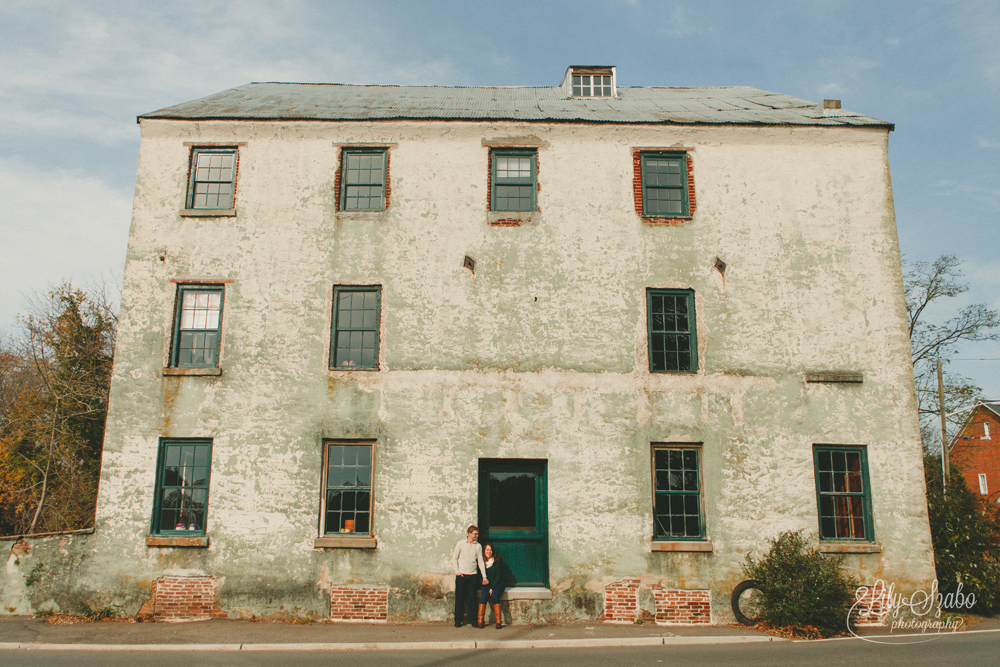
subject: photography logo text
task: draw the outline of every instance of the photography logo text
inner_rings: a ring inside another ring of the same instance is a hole
[[[973,593],[964,594],[961,582],[953,592],[941,593],[935,579],[929,591],[918,589],[907,596],[896,593],[895,584],[888,584],[880,578],[873,586],[859,586],[855,593],[855,601],[850,610],[850,616],[858,626],[888,626],[890,634],[917,636],[912,642],[883,642],[874,637],[865,637],[857,634],[850,622],[847,627],[853,635],[870,642],[881,643],[917,643],[930,640],[941,634],[958,631],[965,621],[961,616],[946,615],[942,617],[942,609],[969,611],[977,604]]]

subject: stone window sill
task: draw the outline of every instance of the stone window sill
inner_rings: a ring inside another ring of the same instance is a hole
[[[505,227],[512,227],[525,225],[529,225],[535,222],[539,212],[535,211],[521,212],[487,211],[487,223],[492,226]]]
[[[670,216],[645,216],[640,216],[642,223],[653,225],[675,225],[693,220],[693,216],[689,215],[685,216],[680,215]]]
[[[145,541],[146,547],[171,547],[194,548],[208,548],[210,539],[206,536],[184,537],[168,536],[148,536]]]
[[[873,543],[829,543],[821,542],[819,546],[819,551],[823,553],[838,554],[858,554],[881,553],[881,545]]]
[[[651,545],[651,550],[655,552],[713,552],[713,544],[709,541],[653,541]]]
[[[506,591],[501,595],[501,600],[549,600],[553,599],[553,594],[548,588],[540,587],[515,587],[504,590]]]
[[[805,381],[808,383],[863,383],[863,373],[853,372],[817,372],[815,373],[805,373]]]
[[[237,211],[234,207],[233,209],[181,209],[180,214],[181,217],[234,217],[237,215]]]
[[[342,220],[380,220],[385,218],[387,214],[387,210],[380,210],[378,211],[338,211],[336,214],[336,218]]]
[[[222,368],[163,368],[162,376],[222,376]]]
[[[314,541],[314,548],[340,548],[363,549],[373,549],[377,547],[377,542],[376,538],[369,536],[346,537],[334,536],[325,536],[323,537],[317,537]]]

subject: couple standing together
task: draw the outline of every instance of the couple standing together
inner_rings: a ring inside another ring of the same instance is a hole
[[[491,602],[496,621],[496,629],[502,628],[500,598],[510,579],[509,573],[494,550],[492,545],[488,543],[483,547],[477,541],[479,531],[475,525],[469,525],[466,539],[459,541],[454,550],[453,559],[456,566],[454,626],[461,628],[468,605],[470,622],[476,590],[481,588],[476,627],[483,629],[487,599]]]

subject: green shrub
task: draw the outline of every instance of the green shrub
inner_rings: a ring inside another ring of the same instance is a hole
[[[40,581],[44,567],[44,563],[39,563],[34,566],[25,579],[25,585],[29,588]]]
[[[939,458],[929,457],[924,460],[930,525],[939,589],[943,601],[958,598],[947,594],[957,590],[961,584],[963,596],[975,595],[976,603],[971,609],[967,606],[953,607],[956,611],[974,611],[979,614],[990,615],[1000,612],[1000,561],[991,548],[1000,533],[1000,522],[995,509],[984,503],[980,503],[968,488],[961,471],[952,470],[947,496],[942,493]]]
[[[757,580],[760,584],[759,592],[750,601],[751,613],[772,627],[786,629],[796,636],[826,637],[846,633],[849,611],[854,599],[853,588],[859,583],[842,570],[839,559],[824,555],[814,547],[809,547],[801,531],[786,531],[771,541],[769,551],[756,561],[747,555],[743,570],[747,578]]]
[[[77,614],[91,621],[101,621],[117,617],[114,609],[110,607],[105,607],[98,610],[94,610],[82,601],[77,601],[76,606]]]

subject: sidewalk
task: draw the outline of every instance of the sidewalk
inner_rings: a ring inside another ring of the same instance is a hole
[[[726,626],[694,627],[671,627],[651,625],[621,625],[598,622],[506,626],[498,631],[491,625],[482,630],[469,626],[454,628],[451,623],[424,623],[399,625],[359,623],[318,623],[301,625],[289,623],[217,620],[185,623],[129,623],[117,621],[63,625],[48,624],[44,620],[25,617],[0,617],[0,649],[99,650],[198,650],[233,651],[246,650],[267,651],[290,650],[446,650],[605,647],[786,641],[756,631]]]

